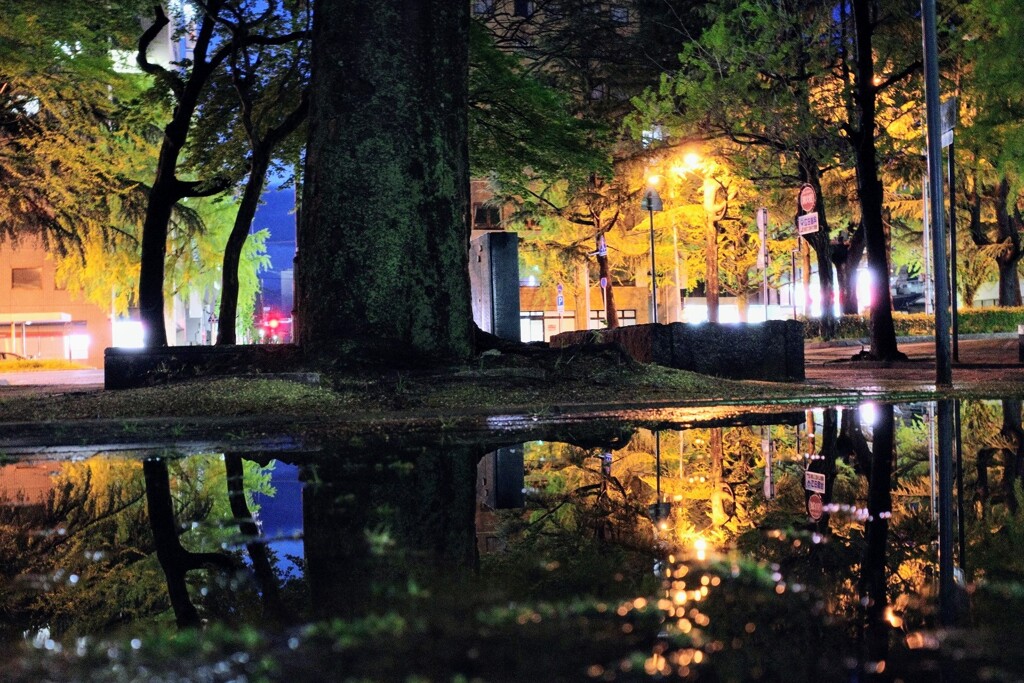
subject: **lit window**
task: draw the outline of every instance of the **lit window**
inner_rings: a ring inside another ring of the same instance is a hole
[[[473,5],[475,14],[480,15],[493,13],[494,9],[494,0],[476,0]]]
[[[634,309],[626,309],[618,311],[619,323],[620,327],[637,325],[637,311]]]
[[[67,336],[67,349],[68,355],[71,360],[76,360],[87,359],[89,355],[89,347],[91,342],[91,338],[89,334],[72,334]]]
[[[11,284],[11,288],[15,290],[42,290],[42,276],[41,267],[35,268],[12,268]]]

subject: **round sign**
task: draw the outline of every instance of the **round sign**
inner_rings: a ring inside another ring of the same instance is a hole
[[[816,206],[816,194],[813,186],[806,184],[801,187],[798,196],[798,202],[801,209],[805,212],[810,212],[814,210]]]
[[[823,513],[823,503],[819,494],[815,493],[809,497],[807,504],[807,509],[809,515],[813,521],[818,521],[821,517]]]

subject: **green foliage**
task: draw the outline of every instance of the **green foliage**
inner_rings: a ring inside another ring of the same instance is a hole
[[[138,95],[138,79],[115,71],[111,49],[127,47],[138,28],[135,20],[145,3],[130,1],[99,7],[88,1],[55,2],[50,0],[29,3],[7,0],[0,2],[0,158],[0,239],[34,234],[56,250],[70,251],[90,235],[110,237],[137,208],[141,199],[133,180],[134,149],[145,145],[138,127],[125,125],[119,105]]]
[[[497,48],[493,36],[480,23],[472,22],[470,33],[470,112],[469,125],[470,159],[474,177],[491,177],[505,194],[519,194],[524,186],[535,180],[547,183],[563,180],[578,184],[592,173],[606,174],[608,170],[607,127],[595,121],[574,116],[568,99],[557,90],[541,83],[518,58]]]

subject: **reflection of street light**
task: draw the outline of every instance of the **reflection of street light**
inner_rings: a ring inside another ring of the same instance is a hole
[[[652,285],[652,307],[653,313],[652,320],[655,325],[658,321],[656,283],[654,227],[653,218],[654,211],[663,211],[663,205],[662,200],[653,186],[657,181],[657,175],[649,180],[650,184],[641,203],[641,209],[649,211],[650,224],[651,279]]]

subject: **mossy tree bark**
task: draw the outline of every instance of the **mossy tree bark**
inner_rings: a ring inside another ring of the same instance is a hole
[[[430,0],[385,0],[373,4],[351,0],[320,0],[314,12],[310,132],[298,243],[297,288],[298,340],[309,352],[350,357],[397,359],[412,353],[442,357],[465,357],[471,353],[472,323],[467,263],[469,174],[467,133],[469,4]]]

